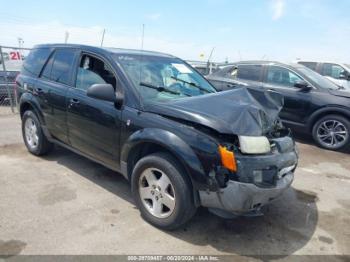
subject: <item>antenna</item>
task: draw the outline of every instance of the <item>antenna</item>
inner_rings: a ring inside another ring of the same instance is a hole
[[[105,30],[106,32],[105,27],[103,30],[101,42],[101,48],[103,45],[105,34]]]

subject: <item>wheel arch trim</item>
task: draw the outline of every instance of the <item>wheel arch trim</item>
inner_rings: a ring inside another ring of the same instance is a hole
[[[205,181],[206,177],[202,164],[195,153],[188,144],[185,143],[181,138],[170,132],[162,129],[154,128],[147,128],[145,129],[139,130],[132,134],[125,143],[122,149],[121,154],[121,161],[122,171],[123,175],[129,178],[130,174],[128,164],[129,158],[133,152],[133,150],[140,146],[144,144],[153,144],[158,146],[162,148],[172,154],[182,165],[187,173],[195,189],[198,186],[196,185],[203,184],[203,178]]]
[[[45,126],[45,122],[44,117],[41,110],[40,111],[40,106],[32,94],[28,93],[24,93],[21,97],[19,102],[19,106],[20,116],[22,117],[25,111],[23,110],[26,105],[28,105],[32,108],[39,119],[40,123]]]
[[[330,114],[339,115],[348,118],[350,121],[350,110],[344,107],[334,106],[328,106],[318,110],[312,114],[309,118],[307,126],[309,131],[311,131],[315,123],[321,118],[327,115],[332,115]]]

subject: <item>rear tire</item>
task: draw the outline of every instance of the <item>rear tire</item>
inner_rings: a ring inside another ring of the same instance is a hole
[[[143,218],[151,224],[159,228],[169,230],[173,230],[180,227],[190,220],[195,213],[196,209],[194,204],[192,186],[181,165],[170,155],[166,153],[157,153],[145,157],[138,161],[134,168],[131,178],[132,194]]]
[[[24,142],[29,152],[37,156],[43,155],[48,153],[53,148],[53,144],[48,141],[42,130],[41,125],[36,115],[33,111],[29,110],[24,113],[22,119],[22,134]]]
[[[314,141],[321,147],[326,149],[338,151],[344,149],[349,146],[350,136],[350,122],[345,117],[337,115],[327,115],[316,122],[313,127],[312,134]]]

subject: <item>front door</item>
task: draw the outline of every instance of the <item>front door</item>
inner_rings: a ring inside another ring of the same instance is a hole
[[[294,72],[286,68],[278,66],[267,66],[264,87],[265,89],[275,91],[283,95],[284,99],[284,104],[283,108],[280,113],[280,117],[282,121],[295,123],[304,124],[308,115],[308,110],[310,106],[310,92],[305,92],[301,91],[301,89],[294,86],[296,82],[304,80]]]
[[[83,53],[80,57],[76,77],[76,82],[74,87],[69,89],[67,95],[67,115],[68,135],[71,146],[86,154],[119,170],[119,140],[121,120],[121,111],[115,108],[114,103],[91,98],[87,96],[87,90],[91,85],[96,84],[108,83],[113,85],[116,89],[116,77],[106,62],[97,56]]]

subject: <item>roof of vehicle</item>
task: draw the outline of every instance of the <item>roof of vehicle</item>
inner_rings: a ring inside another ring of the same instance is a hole
[[[131,49],[117,48],[99,47],[86,45],[76,44],[40,44],[42,45],[37,45],[33,48],[73,48],[84,49],[88,51],[105,52],[107,52],[113,54],[122,54],[137,55],[141,55],[156,56],[174,58],[174,56],[160,52],[143,50]]]
[[[239,61],[232,63],[233,65],[236,64],[260,64],[258,65],[271,64],[286,65],[288,65],[277,61],[261,60],[247,60],[245,61]]]
[[[289,68],[296,68],[305,67],[301,64],[293,63],[289,63],[289,64],[276,61],[260,60],[248,60],[246,61],[240,61],[232,63],[229,63],[231,64],[227,66],[234,66],[238,64],[242,64],[251,65],[251,64],[256,65],[270,65],[281,66]]]
[[[296,60],[296,63],[303,62],[319,63],[330,63],[339,64],[343,64],[342,62],[328,61],[330,60],[320,61],[310,60],[306,60],[300,59],[302,60]]]
[[[349,67],[347,63],[339,62],[331,61],[327,60],[320,62],[321,61],[307,60],[298,60],[294,63],[313,63],[334,64],[341,65],[347,67]]]

